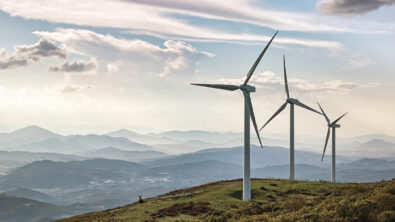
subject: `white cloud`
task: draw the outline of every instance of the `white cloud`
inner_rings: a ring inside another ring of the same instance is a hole
[[[139,39],[135,39],[131,40],[127,39],[116,38],[110,35],[104,35],[87,30],[75,29],[58,29],[53,32],[33,32],[42,37],[50,39],[61,43],[63,47],[70,51],[90,57],[95,59],[99,65],[101,64],[109,71],[113,71],[120,70],[120,66],[127,66],[131,73],[142,74],[151,72],[157,75],[165,76],[171,74],[175,74],[194,73],[198,61],[204,57],[210,57],[214,56],[212,53],[204,52],[198,50],[191,45],[181,41],[168,40],[164,42],[164,48]]]
[[[86,89],[90,89],[93,87],[89,85],[64,85],[61,90],[62,93],[66,93],[73,92]]]
[[[379,84],[375,83],[362,84],[351,82],[347,82],[340,80],[326,81],[320,84],[309,81],[304,79],[290,78],[288,76],[288,81],[290,89],[290,92],[303,93],[331,92],[350,93],[353,89],[377,86]],[[269,71],[254,74],[249,83],[249,84],[254,85],[259,88],[264,88],[278,91],[279,90],[284,91],[284,80],[283,76],[278,75],[273,72]],[[245,78],[241,78],[239,79],[220,79],[219,81],[223,83],[230,84],[241,84]]]
[[[0,9],[14,16],[20,16],[24,18],[44,20],[52,22],[73,24],[83,26],[107,27],[124,29],[134,33],[156,36],[165,39],[175,39],[191,41],[214,41],[238,43],[256,43],[260,44],[267,41],[271,36],[235,32],[209,28],[187,22],[187,19],[176,19],[177,15],[192,15],[208,19],[223,20],[253,24],[274,29],[316,32],[380,32],[387,31],[388,24],[385,30],[379,30],[367,28],[363,31],[353,29],[356,24],[340,26],[341,22],[336,22],[332,25],[327,24],[328,22],[321,21],[321,18],[311,14],[294,13],[269,10],[251,5],[249,1],[235,0],[230,3],[226,1],[184,1],[119,1],[115,0],[111,1],[98,0],[93,2],[88,0],[76,1],[65,0],[59,1],[30,0],[22,4],[15,0],[0,2]],[[301,45],[306,47],[335,48],[341,47],[341,43],[334,41],[317,40],[298,38],[284,38],[279,36],[275,42],[281,44]],[[370,26],[365,23],[363,27]]]
[[[363,67],[370,64],[371,62],[371,60],[368,55],[361,53],[357,53],[353,52],[355,53],[349,53],[348,57],[346,58],[348,62],[352,67],[357,68]]]

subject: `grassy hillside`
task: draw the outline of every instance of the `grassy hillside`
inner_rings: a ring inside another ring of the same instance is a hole
[[[337,184],[326,182],[305,182],[285,180],[256,179],[252,180],[252,202],[241,202],[242,180],[222,181],[208,184],[187,189],[174,191],[167,194],[146,200],[142,203],[136,203],[105,211],[86,214],[61,220],[62,222],[77,221],[81,222],[88,221],[191,221],[395,221],[395,180],[361,184]]]

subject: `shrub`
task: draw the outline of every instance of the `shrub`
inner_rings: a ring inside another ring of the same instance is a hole
[[[152,214],[153,217],[159,217],[170,216],[172,217],[177,216],[180,214],[184,214],[194,216],[196,216],[203,213],[206,213],[213,210],[209,207],[209,203],[207,202],[186,202],[184,203],[178,203],[166,208],[161,209],[157,211],[158,212]]]
[[[295,194],[293,195],[288,196],[284,203],[282,205],[283,208],[289,211],[296,211],[302,208],[305,204],[305,199],[303,195]]]
[[[376,216],[378,222],[391,222],[395,221],[395,211],[385,211],[381,212],[381,213],[377,215],[377,218]]]

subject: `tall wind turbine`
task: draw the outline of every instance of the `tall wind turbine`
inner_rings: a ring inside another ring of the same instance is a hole
[[[290,172],[289,179],[294,180],[295,178],[294,157],[294,105],[300,106],[301,107],[319,114],[321,114],[321,113],[310,107],[304,104],[298,100],[290,97],[287,78],[285,62],[285,56],[283,56],[284,81],[285,83],[285,90],[287,97],[286,101],[261,128],[260,131],[273,119],[282,111],[286,108],[287,104],[290,104]]]
[[[338,124],[336,123],[348,113],[346,113],[344,114],[337,119],[331,123],[328,117],[318,102],[318,105],[320,108],[323,114],[328,125],[327,135],[326,137],[325,144],[321,161],[322,162],[324,157],[330,134],[330,130],[332,127],[332,159],[331,176],[331,180],[332,182],[336,182],[336,128],[340,128],[340,124]]]
[[[277,35],[278,31],[277,31],[267,44],[247,74],[246,78],[243,84],[239,86],[239,85],[212,84],[199,84],[191,83],[193,85],[212,88],[224,90],[233,91],[240,89],[243,93],[244,97],[244,150],[243,183],[243,200],[247,201],[251,200],[251,192],[250,169],[250,117],[252,121],[259,141],[262,148],[262,144],[258,130],[252,105],[250,95],[251,92],[255,92],[255,87],[251,86],[247,84],[254,72],[257,66],[268,48],[276,35]]]

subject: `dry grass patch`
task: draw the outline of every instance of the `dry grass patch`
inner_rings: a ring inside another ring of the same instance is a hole
[[[213,210],[213,209],[209,207],[210,203],[208,202],[185,202],[183,203],[178,203],[166,208],[161,209],[151,215],[151,216],[156,217],[163,217],[167,216],[171,217],[175,217],[181,214],[193,216],[197,216],[201,214],[207,213]]]

